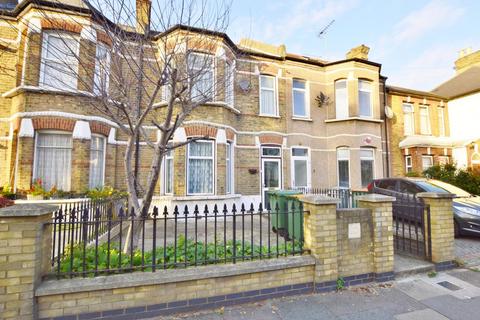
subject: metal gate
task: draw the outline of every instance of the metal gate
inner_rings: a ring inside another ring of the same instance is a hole
[[[431,260],[431,245],[430,212],[430,207],[425,204],[423,200],[418,198],[413,195],[397,195],[396,200],[393,204],[394,249],[396,253],[419,257],[424,259]]]

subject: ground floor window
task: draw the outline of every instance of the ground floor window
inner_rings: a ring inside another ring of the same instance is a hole
[[[424,171],[428,169],[433,166],[433,157],[431,156],[422,156],[422,170]]]
[[[309,170],[309,154],[307,148],[292,148],[292,188],[305,188],[309,186],[309,177],[310,179]]]
[[[338,186],[341,188],[349,188],[350,186],[349,168],[350,156],[350,150],[346,148],[339,148],[341,149],[337,149],[337,153],[338,175]]]
[[[439,156],[438,159],[438,164],[442,166],[449,164],[449,157],[447,156]]]
[[[164,161],[163,182],[164,180],[164,194],[173,194],[173,151],[169,150],[165,156]]]
[[[188,144],[187,165],[187,188],[188,194],[214,194],[214,146],[213,141],[196,141]]]
[[[360,156],[361,178],[361,184],[362,188],[363,188],[367,187],[369,183],[371,183],[374,177],[374,150],[372,149],[363,149],[361,150],[360,151]]]
[[[93,135],[91,138],[90,151],[90,164],[89,187],[92,188],[101,187],[104,185],[105,153],[105,137],[101,136],[97,136]]]
[[[412,157],[410,156],[406,156],[405,159],[406,173],[410,173],[413,172],[413,168]]]
[[[232,145],[230,142],[226,144],[226,193],[229,194],[233,193],[233,150]]]
[[[72,144],[72,136],[69,134],[42,132],[37,132],[36,137],[34,167],[34,179],[41,179],[43,184],[44,188],[48,190],[54,187],[60,190],[66,191],[70,191],[71,187],[71,166]]]

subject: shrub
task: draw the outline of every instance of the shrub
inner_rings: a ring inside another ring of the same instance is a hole
[[[109,186],[105,186],[103,187],[99,187],[87,190],[87,191],[85,195],[89,198],[93,200],[99,200],[109,198],[120,198],[125,197],[129,194],[128,193],[117,190]]]
[[[428,169],[424,171],[424,175],[430,178],[435,179],[449,183],[458,187],[468,192],[476,195],[480,195],[480,172],[470,169],[458,169],[454,164],[448,164],[443,166],[437,165],[433,166]]]
[[[6,185],[2,187],[0,191],[0,196],[2,196],[4,197],[12,200],[15,199],[16,194],[12,192],[12,188],[8,185]]]
[[[28,192],[28,194],[30,194],[34,196],[47,196],[48,194],[48,193],[43,186],[42,181],[41,179],[37,179],[33,182],[32,186]]]
[[[14,205],[14,201],[11,200],[5,197],[1,196],[0,197],[0,208],[3,208],[8,207]]]

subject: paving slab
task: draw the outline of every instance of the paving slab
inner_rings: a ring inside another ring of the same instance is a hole
[[[448,272],[448,274],[452,276],[467,282],[477,287],[480,287],[480,271],[475,271],[467,269],[458,269]]]
[[[422,309],[424,310],[419,310],[411,312],[398,315],[397,314],[394,318],[397,320],[449,320],[448,318],[437,312],[431,309]]]
[[[476,320],[480,319],[480,298],[478,298],[467,300],[460,300],[453,296],[449,295],[442,296],[424,300],[422,303],[432,309],[440,313],[449,319],[454,320]]]
[[[314,296],[306,296],[302,297],[287,299],[276,300],[273,304],[281,318],[282,319],[291,319],[314,320],[323,320],[336,319],[336,316],[328,309],[326,305],[322,303],[318,303]]]
[[[405,281],[401,281],[397,284],[397,288],[404,293],[409,296],[416,300],[422,300],[443,295],[446,293],[440,286],[437,287],[430,284],[419,278],[413,280],[409,279]]]
[[[468,267],[480,267],[480,237],[461,237],[456,239],[455,240],[455,245],[454,249],[457,261],[464,265]]]

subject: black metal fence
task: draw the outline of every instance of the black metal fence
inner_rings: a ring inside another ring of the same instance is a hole
[[[363,195],[368,194],[368,192],[362,191],[354,191],[350,189],[345,189],[339,188],[335,189],[327,188],[301,188],[296,190],[298,190],[305,194],[313,194],[322,195],[334,198],[340,200],[337,207],[342,209],[351,208],[357,208],[357,197]]]
[[[276,208],[268,208],[241,205],[238,209],[234,204],[231,208],[217,206],[200,208],[196,205],[191,212],[186,205],[182,210],[176,207],[170,213],[166,207],[160,212],[156,206],[150,214],[138,215],[133,209],[127,210],[124,206],[116,207],[112,204],[102,203],[93,203],[89,206],[57,211],[52,225],[53,233],[52,272],[48,275],[59,278],[81,276],[85,277],[137,271],[149,271],[154,272],[158,269],[181,268],[211,264],[232,263],[301,254],[303,250],[303,208],[301,202],[293,202],[287,210]]]

